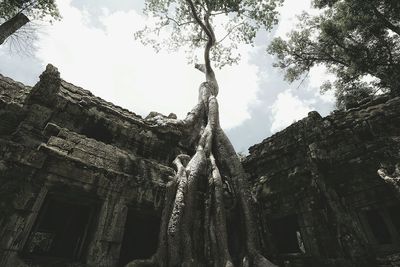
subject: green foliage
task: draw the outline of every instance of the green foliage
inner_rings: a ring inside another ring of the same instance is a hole
[[[191,12],[191,5],[193,5],[196,14],[199,19],[205,21],[207,18],[217,34],[215,42],[211,52],[211,60],[215,62],[219,67],[236,63],[240,58],[240,54],[234,53],[239,43],[251,44],[254,40],[257,31],[261,28],[270,29],[273,25],[277,23],[277,13],[275,9],[284,0],[168,0],[146,0],[144,12],[154,24],[150,26],[147,26],[142,30],[135,33],[135,37],[140,40],[145,44],[151,44],[158,52],[164,45],[170,50],[185,49],[189,56],[189,62],[197,61],[197,57],[193,57],[193,52],[198,48],[203,48],[207,42],[208,36]]]
[[[21,12],[25,14],[30,20],[39,19],[37,20],[49,19],[50,23],[53,19],[58,20],[61,18],[55,0],[3,0],[0,3],[0,19],[7,20],[11,18],[17,14]]]
[[[400,1],[396,0],[314,0],[314,7],[321,9],[321,13],[315,17],[305,13],[299,17],[300,22],[296,29],[288,35],[288,39],[278,38],[274,39],[268,48],[268,52],[276,56],[277,61],[273,66],[285,69],[285,78],[291,82],[302,77],[303,74],[308,72],[312,67],[320,64],[326,66],[328,70],[336,76],[336,80],[333,84],[325,83],[322,90],[334,89],[338,100],[338,106],[343,107],[348,99],[361,98],[367,93],[371,94],[381,91],[398,95],[400,91],[400,44]]]

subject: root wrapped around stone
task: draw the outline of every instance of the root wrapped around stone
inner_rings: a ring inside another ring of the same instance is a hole
[[[152,258],[147,260],[136,260],[127,265],[132,267],[141,266],[203,266],[226,267],[240,266],[247,267],[270,267],[275,266],[257,251],[257,236],[250,206],[251,200],[245,172],[233,147],[220,126],[217,96],[219,91],[219,87],[210,60],[210,51],[216,43],[215,35],[210,23],[208,12],[204,17],[203,22],[199,17],[192,0],[186,0],[191,15],[204,32],[207,38],[204,53],[205,64],[194,66],[205,74],[206,81],[200,85],[198,103],[184,120],[157,117],[152,120],[158,125],[177,128],[182,134],[184,144],[188,146],[194,151],[193,155],[178,155],[173,163],[176,168],[176,175],[167,185],[165,201],[161,222],[158,250]],[[244,236],[240,249],[231,257],[228,245],[227,216],[224,201],[224,183],[233,190],[232,196],[235,200],[234,209],[238,212],[240,222],[232,222],[242,229],[235,229],[240,233],[230,233]]]
[[[197,141],[194,155],[192,156],[182,154],[177,156],[173,163],[176,169],[175,177],[167,184],[167,188],[160,229],[158,250],[149,260],[136,260],[128,264],[129,267],[148,266],[212,266],[219,267],[248,266],[261,267],[276,266],[258,252],[256,248],[256,233],[249,203],[251,199],[248,190],[246,175],[232,145],[221,128],[219,122],[218,102],[216,96],[215,84],[208,81],[201,84],[199,91],[199,103],[194,110],[186,119],[177,123],[177,125],[191,125],[192,129],[189,139]],[[232,260],[228,246],[228,238],[226,212],[224,204],[224,182],[234,189],[237,206],[241,217],[245,241],[241,249],[240,258],[235,255],[236,261]]]

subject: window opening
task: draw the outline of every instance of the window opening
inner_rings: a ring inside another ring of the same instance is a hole
[[[400,211],[400,205],[396,205],[396,206],[389,207],[388,210],[389,215],[392,221],[394,226],[399,234],[400,234],[400,214],[399,209]]]
[[[382,244],[390,244],[393,242],[392,241],[389,230],[383,218],[379,212],[378,210],[369,210],[365,212],[365,214],[366,218],[372,233],[377,243]]]
[[[32,256],[59,258],[71,260],[81,260],[86,243],[88,233],[94,212],[94,208],[88,205],[84,205],[68,202],[64,200],[57,199],[50,197],[45,202],[40,212],[36,223],[25,247],[25,253]]]
[[[279,253],[298,253],[300,252],[305,253],[305,249],[303,241],[298,223],[297,215],[290,215],[272,221],[271,226],[271,230],[273,239]]]
[[[121,248],[120,258],[119,262],[119,266],[124,266],[131,261],[135,259],[143,259],[151,257],[155,253],[157,249],[158,243],[158,239],[160,224],[160,220],[157,216],[148,214],[141,214],[140,210],[134,209],[128,209],[128,211],[123,240]]]

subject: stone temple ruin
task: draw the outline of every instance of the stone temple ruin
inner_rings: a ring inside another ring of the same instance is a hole
[[[57,70],[49,65],[34,87],[29,87],[0,75],[0,266],[123,266],[131,260],[152,256],[156,249],[166,181],[174,172],[171,163],[177,154],[190,151],[180,141],[180,132],[175,129],[153,127],[146,119],[94,96],[88,91],[62,80]],[[384,182],[376,172],[384,167],[389,174],[400,158],[400,98],[380,96],[347,111],[337,111],[323,119],[317,112],[310,112],[308,116],[249,149],[250,153],[243,162],[252,186],[252,203],[256,214],[261,251],[277,265],[290,267],[315,266],[364,266],[357,260],[361,249],[367,250],[371,258],[371,266],[400,266],[400,208],[399,195],[393,186]],[[234,254],[238,240],[229,240],[229,250]]]

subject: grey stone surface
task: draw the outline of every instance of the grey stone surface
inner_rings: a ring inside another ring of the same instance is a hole
[[[0,116],[8,118],[0,123],[1,188],[11,195],[1,197],[1,205],[8,207],[0,217],[0,237],[1,241],[0,266],[37,266],[43,264],[40,260],[19,256],[24,250],[30,234],[35,228],[35,223],[45,200],[53,195],[67,195],[64,200],[75,199],[93,202],[98,208],[96,220],[92,225],[83,261],[92,266],[117,266],[128,206],[133,206],[159,216],[161,211],[166,182],[173,173],[169,163],[181,151],[178,132],[166,129],[158,130],[137,115],[94,96],[88,91],[63,81],[55,67],[48,66],[37,85],[31,89],[0,75]],[[66,260],[59,264],[71,264]]]
[[[174,175],[172,160],[180,153],[191,154],[185,147],[185,134],[178,128],[167,124],[156,125],[157,118],[176,119],[174,113],[167,116],[153,111],[145,120],[134,113],[94,96],[88,91],[62,80],[56,68],[49,65],[37,84],[31,88],[0,75],[0,266],[121,266],[120,256],[130,226],[126,224],[128,214],[136,214],[145,218],[159,218],[163,205],[166,182]],[[283,266],[366,266],[362,258],[365,252],[372,266],[398,266],[400,246],[400,218],[393,212],[400,207],[400,202],[393,188],[377,176],[377,170],[383,166],[389,170],[400,161],[400,99],[381,96],[345,112],[341,110],[323,118],[317,112],[311,112],[308,117],[290,126],[250,148],[250,154],[243,162],[252,186],[252,196],[264,255]],[[80,237],[82,241],[73,256],[60,259],[29,253],[29,247],[50,245],[51,235],[42,234],[39,229],[45,215],[53,204],[61,207],[76,207],[88,210],[88,221]],[[389,242],[379,240],[370,219],[378,222],[381,217],[383,222],[377,228],[389,234]]]
[[[385,95],[347,111],[337,111],[323,119],[317,112],[310,112],[308,117],[290,126],[260,143],[250,148],[250,154],[243,163],[253,182],[253,197],[256,201],[264,238],[266,251],[274,251],[281,261],[289,266],[344,266],[356,264],[366,266],[350,260],[354,247],[346,247],[346,242],[339,238],[339,225],[347,220],[353,231],[358,232],[365,238],[366,246],[372,257],[384,257],[399,252],[399,237],[400,229],[394,210],[400,208],[400,203],[395,191],[378,176],[377,171],[382,165],[393,167],[400,159],[400,98],[389,99]],[[269,227],[273,222],[290,215],[296,216],[306,252],[301,252],[291,255],[279,252],[275,242],[277,237]],[[386,227],[391,239],[386,243],[377,240],[373,227],[378,227],[378,234],[387,231],[381,228]],[[368,212],[376,212],[385,225],[374,225],[367,216]],[[388,256],[386,261],[379,261],[371,264],[376,267],[382,262],[398,262],[395,256]]]

